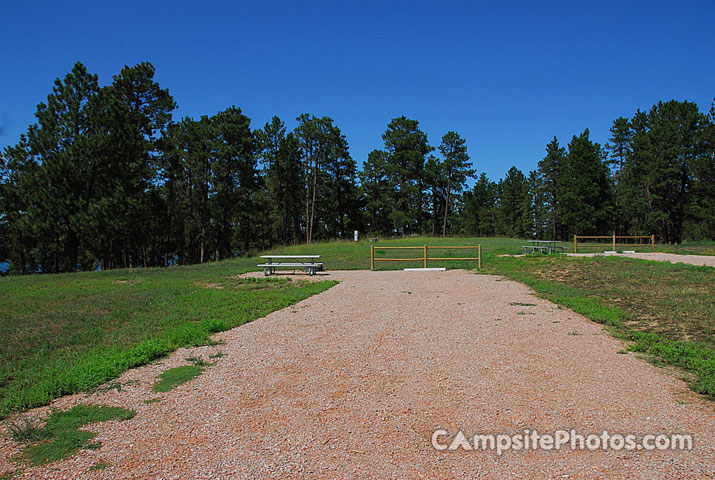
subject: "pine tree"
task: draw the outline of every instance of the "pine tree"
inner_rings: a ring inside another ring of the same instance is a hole
[[[526,238],[531,236],[532,219],[531,210],[531,199],[528,180],[520,170],[513,166],[507,173],[505,177],[499,184],[499,213],[501,228],[499,233],[509,236],[514,237]]]
[[[402,117],[391,120],[382,136],[388,158],[388,174],[393,180],[395,187],[392,199],[392,210],[389,216],[394,230],[403,235],[407,235],[420,232],[420,227],[426,216],[423,203],[425,156],[434,149],[429,144],[425,133],[420,130],[418,121]]]
[[[450,207],[451,195],[455,190],[459,196],[464,189],[464,185],[467,179],[473,176],[475,172],[471,167],[471,163],[467,152],[466,141],[455,132],[450,131],[443,136],[439,149],[443,157],[443,161],[441,166],[441,170],[444,177],[444,213],[442,229],[442,237],[446,237],[447,227],[447,220]]]
[[[565,149],[559,146],[558,138],[554,137],[552,141],[546,146],[546,156],[538,163],[538,181],[535,181],[535,186],[538,190],[535,194],[543,204],[543,210],[544,220],[550,224],[549,235],[552,240],[563,239],[563,233],[561,228],[559,192],[561,188],[560,184],[562,177],[562,172],[565,155]]]
[[[603,234],[611,228],[612,210],[610,184],[608,178],[608,167],[605,161],[605,155],[600,145],[591,141],[589,137],[589,132],[587,128],[581,135],[573,137],[568,146],[568,150],[562,170],[558,193],[561,203],[561,218],[567,235],[590,235]]]
[[[396,187],[389,171],[389,157],[386,151],[374,150],[369,153],[367,161],[363,165],[363,169],[359,172],[361,196],[364,198],[366,221],[369,232],[376,234],[391,235],[395,233],[390,217],[390,213],[393,207],[392,200]]]
[[[464,202],[464,233],[469,235],[484,236],[492,236],[496,235],[498,192],[497,185],[489,180],[485,173],[481,173],[476,182],[472,190],[465,195]]]

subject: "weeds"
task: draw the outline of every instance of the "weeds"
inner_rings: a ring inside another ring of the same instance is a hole
[[[43,428],[37,425],[37,423],[32,421],[25,417],[22,417],[16,421],[8,424],[8,428],[12,439],[19,443],[30,444],[38,442],[47,439],[47,431]]]
[[[204,367],[193,365],[186,365],[164,371],[159,377],[159,380],[153,385],[153,391],[159,393],[167,392],[174,389],[183,384],[197,377],[203,373]]]
[[[109,463],[101,459],[87,470],[92,471],[100,471],[105,469],[111,465]]]
[[[126,420],[134,417],[134,411],[121,408],[90,405],[78,405],[69,410],[63,411],[55,410],[47,418],[39,436],[39,440],[35,440],[21,451],[15,459],[33,465],[42,465],[71,456],[81,449],[86,448],[97,449],[100,445],[90,441],[96,437],[96,433],[80,430],[83,426],[94,423],[113,420]]]
[[[212,363],[207,362],[202,359],[203,358],[197,357],[187,357],[185,360],[189,362],[198,367],[206,367],[212,365]]]

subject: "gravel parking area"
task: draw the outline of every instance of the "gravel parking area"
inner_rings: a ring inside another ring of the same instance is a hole
[[[121,376],[122,390],[66,397],[53,404],[64,409],[78,402],[123,406],[138,411],[134,420],[93,425],[103,446],[41,468],[25,468],[25,478],[183,479],[324,478],[711,478],[715,470],[715,405],[689,391],[679,372],[658,368],[632,354],[623,354],[624,344],[587,319],[533,295],[526,286],[497,277],[456,270],[443,272],[330,272],[315,279],[338,279],[341,283],[325,292],[246,325],[214,336],[225,344],[181,350],[159,363],[133,370]],[[437,451],[431,444],[432,433],[439,428],[453,434],[518,434],[527,429],[545,433],[576,428],[580,434],[690,434],[695,438],[692,451],[656,451],[572,450],[563,447],[558,451]],[[157,375],[168,368],[185,364],[190,355],[216,363],[201,376],[168,393],[154,394],[150,389]],[[18,450],[4,435],[0,443],[0,474],[14,467],[5,457]],[[101,458],[110,465],[102,471],[88,472]],[[214,359],[208,357],[220,351],[226,356]],[[143,403],[157,397],[159,403]]]
[[[672,263],[684,263],[699,266],[708,266],[715,267],[715,256],[699,255],[687,255],[664,253],[656,253],[638,252],[640,253],[624,254],[613,254],[591,253],[579,254],[569,253],[568,256],[587,257],[606,255],[657,261],[666,261]]]

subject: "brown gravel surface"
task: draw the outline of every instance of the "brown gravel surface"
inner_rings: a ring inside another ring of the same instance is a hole
[[[690,392],[678,373],[656,367],[632,354],[619,354],[624,345],[586,318],[534,296],[526,286],[502,278],[459,271],[433,272],[354,272],[322,274],[318,279],[339,279],[341,283],[325,292],[246,325],[215,336],[226,344],[181,350],[161,362],[128,372],[119,379],[126,385],[119,391],[64,397],[53,404],[64,409],[79,402],[115,405],[136,409],[135,419],[93,425],[103,446],[41,468],[25,468],[25,478],[120,479],[355,478],[707,478],[715,472],[715,405]],[[521,433],[525,429],[547,432],[573,428],[584,434],[608,432],[623,434],[689,433],[695,437],[693,451],[508,451],[500,456],[491,451],[436,451],[431,445],[432,431],[442,428],[453,434]],[[217,351],[224,353],[203,375],[166,394],[152,394],[151,385],[161,370],[187,363],[185,357],[200,356],[206,360]],[[0,444],[0,473],[16,467],[5,458],[18,449],[4,434]],[[100,472],[87,471],[101,459],[111,465]],[[150,398],[161,398],[160,403],[144,404]]]
[[[683,263],[701,266],[708,266],[715,267],[715,256],[699,255],[687,255],[664,253],[642,253],[627,254],[613,254],[591,253],[579,254],[569,253],[568,256],[586,257],[601,256],[603,255],[624,257],[658,261],[666,261],[672,263]]]

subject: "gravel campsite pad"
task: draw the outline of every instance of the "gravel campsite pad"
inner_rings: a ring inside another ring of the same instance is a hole
[[[24,467],[26,478],[161,478],[165,479],[258,478],[500,478],[510,475],[525,478],[705,478],[715,472],[715,405],[692,393],[677,371],[657,367],[629,352],[601,326],[533,295],[527,287],[502,278],[456,270],[443,272],[334,272],[314,278],[341,280],[338,286],[263,318],[213,337],[223,344],[181,350],[158,363],[127,372],[118,381],[123,388],[61,398],[52,405],[64,409],[80,402],[118,406],[137,410],[134,419],[92,425],[102,446],[42,467]],[[467,434],[518,434],[527,429],[547,433],[572,428],[583,434],[690,434],[695,438],[693,451],[615,451],[611,450],[507,451],[439,451],[432,447],[432,433],[439,429]],[[169,368],[187,364],[186,357],[197,357],[213,363],[202,375],[166,393],[154,393],[151,387],[159,374]],[[18,467],[6,459],[18,449],[4,434],[0,444],[0,473]],[[108,465],[103,470],[88,471],[101,460]]]
[[[665,253],[656,253],[638,252],[636,253],[629,253],[605,254],[609,256],[616,256],[630,258],[635,258],[644,260],[661,261],[669,262],[674,264],[681,263],[689,264],[699,266],[706,266],[715,267],[715,256],[701,255],[688,255]],[[602,256],[604,253],[578,253],[580,254],[569,253],[568,256],[585,257]]]

